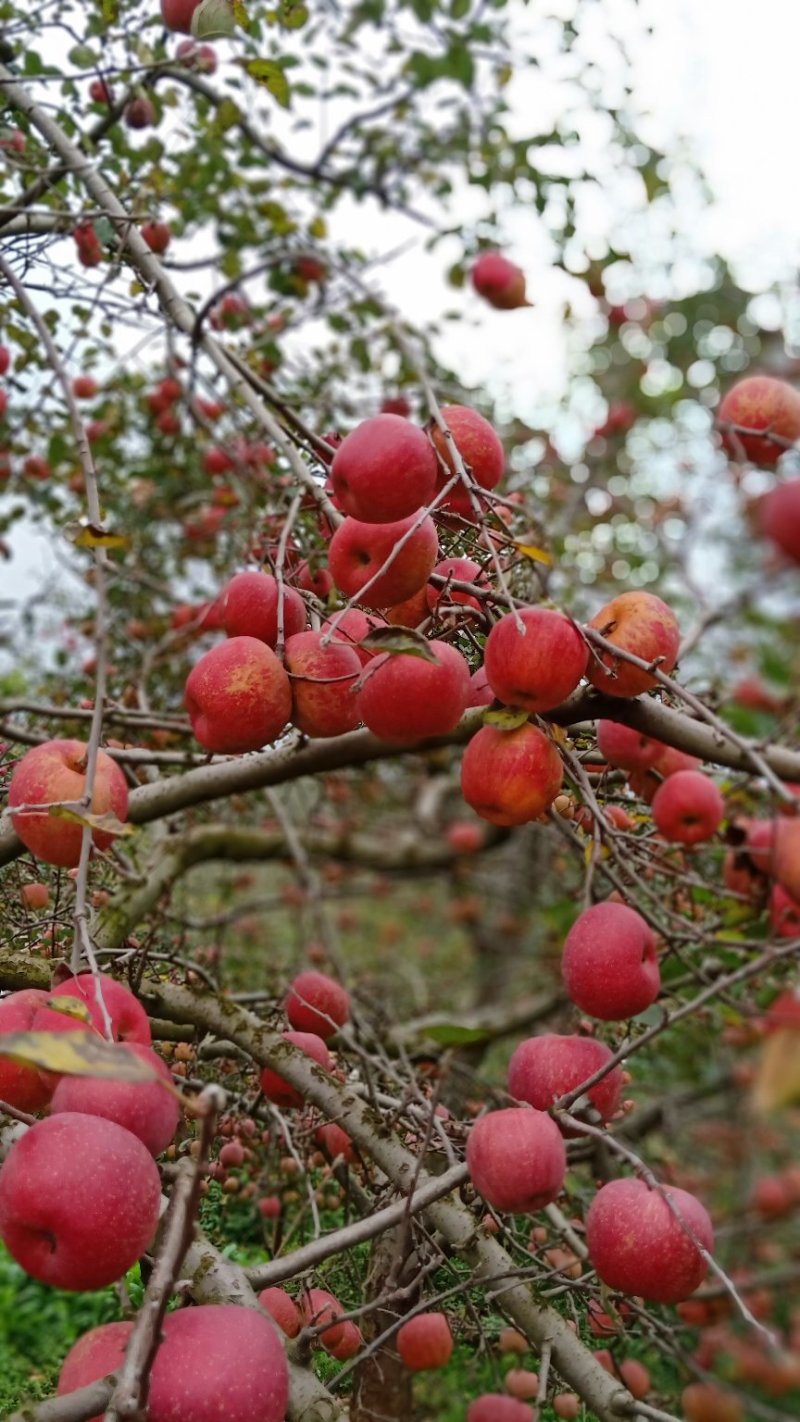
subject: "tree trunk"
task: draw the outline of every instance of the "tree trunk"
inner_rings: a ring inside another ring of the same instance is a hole
[[[413,1422],[412,1374],[400,1362],[394,1338],[358,1363],[350,1409],[350,1422]],[[373,1244],[366,1291],[366,1302],[379,1298],[388,1289],[403,1284],[413,1273],[414,1265],[409,1233],[404,1224],[379,1236]],[[367,1344],[379,1336],[405,1311],[416,1301],[410,1298],[392,1302],[389,1308],[377,1308],[365,1317],[362,1329]]]

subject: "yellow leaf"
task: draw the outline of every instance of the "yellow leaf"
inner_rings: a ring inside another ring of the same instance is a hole
[[[94,1033],[80,1031],[55,1033],[43,1031],[3,1033],[0,1039],[2,1056],[21,1064],[64,1075],[71,1075],[130,1082],[146,1082],[157,1079],[157,1074],[151,1066],[116,1043],[110,1043]]]
[[[324,218],[318,215],[313,218],[309,224],[308,229],[309,234],[313,239],[321,240],[327,236],[327,224]]]
[[[127,548],[129,541],[126,535],[114,533],[104,528],[86,522],[78,525],[72,524],[64,526],[64,533],[76,547],[87,548],[100,548],[115,549]]]
[[[64,818],[74,823],[117,836],[128,836],[134,833],[134,828],[131,824],[121,822],[110,810],[99,815],[88,811],[81,812],[62,805],[54,805],[49,808],[48,813],[51,817]]]
[[[46,1005],[48,1009],[83,1022],[92,1027],[92,1020],[91,1015],[85,1003],[80,999],[62,995],[49,999]]]
[[[529,712],[523,709],[503,707],[496,709],[489,709],[484,712],[483,719],[484,724],[490,725],[502,731],[510,731],[516,729],[529,720]]]
[[[554,558],[549,552],[534,545],[520,542],[515,542],[514,546],[519,552],[532,561],[541,563],[547,566],[554,566]]]
[[[765,1113],[778,1108],[800,1102],[800,1031],[791,1027],[782,1027],[771,1033],[764,1044],[756,1072],[752,1090],[752,1104],[758,1112]]]

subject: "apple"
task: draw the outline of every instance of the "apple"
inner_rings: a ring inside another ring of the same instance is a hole
[[[491,629],[484,648],[484,665],[488,682],[495,696],[506,704],[539,714],[555,708],[574,691],[586,671],[589,652],[583,637],[573,622],[560,612],[538,607],[529,607],[505,614]]]
[[[511,1107],[480,1117],[471,1127],[467,1144],[466,1161],[473,1186],[488,1204],[501,1211],[528,1213],[542,1208],[556,1199],[563,1187],[566,1170],[566,1154],[563,1136],[554,1120],[547,1114],[529,1107]]]
[[[141,130],[154,125],[156,118],[156,112],[152,100],[144,94],[130,100],[126,105],[123,111],[123,119],[127,127],[134,130]]]
[[[320,259],[310,255],[296,257],[293,266],[295,276],[303,283],[320,283],[326,280],[328,274],[326,265]]]
[[[483,1394],[470,1404],[467,1410],[465,1422],[536,1422],[536,1412],[523,1401],[503,1394]]]
[[[95,378],[90,375],[83,374],[75,377],[72,383],[72,391],[76,398],[83,399],[89,399],[94,397],[98,392],[99,386]]]
[[[40,1111],[51,1098],[53,1084],[33,1067],[17,1063],[0,1055],[0,1100],[22,1111],[33,1113]],[[3,1033],[12,1032],[26,1032],[30,1030],[37,1012],[49,999],[49,993],[36,989],[23,989],[0,1000],[0,1052],[2,1048]]]
[[[286,1014],[292,1027],[300,1032],[313,1033],[324,1039],[330,1038],[348,1021],[350,1013],[350,997],[346,990],[326,974],[313,970],[306,970],[295,977],[290,986],[286,1001]]]
[[[29,910],[40,910],[46,908],[50,901],[50,890],[48,884],[41,882],[31,882],[22,886],[20,893],[21,900]]]
[[[376,659],[366,676],[357,698],[358,711],[368,729],[383,740],[400,742],[411,739],[424,739],[446,734],[457,725],[467,706],[470,688],[469,668],[461,653],[448,643],[433,639],[427,644],[436,661],[429,661],[410,654],[388,654]]]
[[[345,1330],[345,1320],[335,1322],[345,1310],[334,1295],[322,1289],[313,1288],[301,1294],[300,1301],[301,1310],[305,1326],[321,1330],[318,1336],[321,1343],[328,1348],[338,1345],[346,1335]]]
[[[457,820],[448,825],[445,834],[445,840],[456,853],[463,855],[475,854],[484,846],[484,834],[481,827],[476,823],[470,820]]]
[[[384,619],[374,614],[368,614],[353,606],[342,613],[336,613],[322,622],[321,629],[324,634],[331,633],[332,644],[342,643],[352,648],[358,656],[362,666],[366,666],[378,653],[364,648],[359,645],[375,628],[386,625]]]
[[[298,565],[293,575],[295,581],[298,587],[313,594],[322,602],[326,602],[334,585],[332,575],[327,567],[311,560],[302,560]]]
[[[209,75],[215,73],[218,63],[216,54],[212,46],[205,44],[198,44],[192,39],[182,41],[176,46],[175,58],[182,66]]]
[[[302,1093],[269,1067],[264,1067],[260,1077],[260,1088],[266,1098],[277,1106],[285,1108],[302,1106],[303,1102]],[[296,1031],[287,1031],[282,1034],[283,1038],[304,1052],[325,1071],[332,1071],[333,1061],[324,1040],[316,1034]]]
[[[257,750],[274,741],[290,719],[292,708],[292,689],[287,674],[274,652],[261,641],[249,636],[235,636],[210,650],[194,666],[185,684],[185,703],[196,739],[211,753],[234,754]]]
[[[300,1309],[287,1292],[279,1287],[270,1287],[258,1293],[258,1301],[287,1337],[294,1338],[298,1335],[303,1325],[303,1321]]]
[[[491,705],[495,698],[486,676],[485,666],[481,665],[471,675],[470,681],[471,687],[468,706]]]
[[[405,1367],[415,1372],[437,1369],[446,1365],[452,1354],[454,1344],[449,1322],[442,1312],[429,1312],[416,1315],[402,1324],[397,1333],[397,1351]]]
[[[28,455],[23,462],[23,472],[27,477],[36,479],[42,481],[49,479],[53,474],[52,468],[49,464],[43,457],[35,455]]]
[[[785,381],[774,377],[757,375],[746,377],[738,382],[726,393],[719,407],[717,419],[721,430],[723,446],[734,459],[743,457],[763,468],[773,468],[786,449],[786,441],[792,443],[800,437],[800,394]],[[744,432],[740,433],[726,426],[738,427]]]
[[[788,938],[800,937],[800,902],[791,897],[781,885],[776,883],[772,888],[769,907],[770,911],[770,922],[773,933],[777,936]],[[0,1090],[0,1097],[4,1094]]]
[[[103,248],[94,228],[90,222],[74,228],[73,236],[76,243],[78,259],[81,264],[86,267],[92,267],[100,264],[103,259]]]
[[[160,0],[161,13],[164,25],[168,30],[190,34],[193,14],[202,0]]]
[[[402,603],[424,588],[438,558],[438,536],[432,518],[426,517],[418,528],[414,528],[418,515],[414,514],[402,521],[371,525],[348,516],[335,531],[329,547],[329,565],[336,587],[347,599],[354,598],[368,608],[377,609]],[[371,586],[365,587],[376,574],[380,574]],[[380,571],[391,556],[391,562],[384,571]],[[402,539],[407,540],[398,548]]]
[[[800,562],[800,479],[795,478],[778,485],[765,494],[760,503],[758,512],[760,531],[767,537],[793,562]]]
[[[713,1383],[694,1382],[688,1385],[681,1394],[681,1404],[686,1422],[747,1422],[743,1404],[736,1395]]]
[[[458,582],[465,582],[477,585],[486,582],[482,568],[473,559],[461,557],[449,557],[437,563],[432,572],[432,577],[442,577]],[[426,586],[426,597],[428,608],[441,616],[443,609],[442,602],[443,596],[445,600],[444,606],[449,610],[451,606],[470,608],[480,612],[482,608],[481,600],[471,594],[451,587],[446,590],[442,587],[432,582]]]
[[[223,1304],[184,1308],[166,1315],[161,1326],[162,1338],[152,1367],[147,1406],[147,1422],[171,1422],[191,1418],[191,1422],[220,1422],[221,1398],[224,1402],[224,1422],[283,1422],[288,1407],[289,1391],[288,1369],[279,1335],[272,1321],[258,1310]],[[120,1367],[132,1325],[126,1322],[102,1325],[79,1339],[64,1361],[57,1390],[60,1396],[105,1376]]]
[[[664,748],[662,743],[631,727],[609,720],[598,720],[597,725],[597,742],[600,753],[611,766],[628,770],[646,770],[653,766]]]
[[[580,1417],[581,1401],[578,1394],[571,1392],[562,1392],[555,1395],[552,1400],[552,1404],[556,1417],[566,1422],[573,1422]]]
[[[652,1382],[650,1374],[646,1367],[636,1359],[624,1359],[619,1366],[619,1371],[625,1385],[632,1396],[638,1400],[643,1400],[651,1390]]]
[[[163,1060],[148,1046],[135,1042],[127,1042],[116,1047],[121,1057],[133,1056],[147,1063],[157,1075],[152,1082],[128,1082],[121,1080],[73,1076],[62,1076],[52,1097],[51,1113],[73,1112],[102,1117],[115,1122],[139,1138],[153,1156],[159,1155],[173,1141],[181,1116],[181,1109],[177,1097],[160,1083],[172,1084],[172,1075]]]
[[[79,740],[55,739],[33,747],[17,762],[11,777],[8,799],[14,828],[27,849],[44,862],[67,868],[77,867],[80,858],[83,828],[81,824],[48,812],[24,813],[19,810],[20,806],[73,804],[81,800],[85,790],[87,745]],[[121,822],[126,819],[128,808],[127,782],[121,769],[105,751],[98,750],[90,812],[96,816],[112,816]],[[94,828],[91,838],[96,849],[107,850],[115,836],[113,830]]]
[[[4,345],[0,345],[0,376],[5,375],[9,370],[11,363],[11,353],[8,347]]]
[[[0,1171],[0,1237],[11,1255],[30,1276],[58,1288],[77,1291],[102,1288],[118,1280],[151,1242],[157,1224],[160,1199],[160,1178],[151,1154],[131,1132],[102,1117],[77,1113],[64,1113],[36,1123],[14,1143]]]
[[[510,1396],[520,1400],[535,1400],[538,1394],[539,1380],[538,1374],[528,1369],[512,1368],[505,1376],[504,1381],[506,1389]]]
[[[510,1096],[545,1112],[561,1097],[571,1093],[613,1058],[608,1046],[595,1038],[546,1033],[525,1040],[519,1044],[512,1055],[508,1069],[507,1088]],[[589,1100],[604,1123],[609,1121],[618,1109],[623,1085],[623,1070],[618,1064],[588,1091]]]
[[[167,249],[171,240],[171,230],[168,224],[164,222],[151,221],[144,224],[141,229],[141,234],[149,249],[157,254],[163,254]]]
[[[467,745],[462,759],[461,788],[464,799],[479,816],[501,826],[520,825],[538,818],[547,811],[561,789],[563,778],[563,767],[555,744],[538,728],[527,723],[510,731],[503,731],[489,725],[482,727]]]
[[[339,507],[346,514],[366,524],[389,524],[405,519],[430,502],[436,487],[438,465],[432,445],[426,434],[403,417],[395,414],[380,414],[365,421],[345,437],[335,454],[331,467],[331,484]]]
[[[497,251],[487,251],[480,254],[472,267],[471,278],[475,291],[496,309],[508,310],[530,305],[526,298],[526,281],[523,271]]]
[[[505,468],[505,451],[500,439],[490,422],[472,408],[457,405],[443,407],[441,412],[469,474],[481,490],[492,491],[500,481]],[[430,422],[429,432],[439,459],[437,489],[442,489],[456,471],[452,457],[443,433],[437,424]],[[444,510],[456,513],[468,519],[474,516],[474,503],[468,490],[461,481],[439,505]]]
[[[567,935],[562,956],[562,975],[567,993],[581,1011],[605,1021],[623,1020],[641,1013],[657,999],[660,989],[660,974],[654,933],[642,916],[629,906],[612,901],[606,901],[592,906],[580,914]]]
[[[345,1320],[342,1326],[342,1334],[338,1342],[334,1344],[322,1339],[322,1345],[329,1354],[339,1361],[346,1361],[355,1356],[363,1345],[363,1337],[358,1327],[353,1321]]]
[[[217,301],[211,311],[209,319],[213,330],[225,329],[237,330],[252,323],[253,315],[247,300],[241,295],[234,291],[228,291]],[[204,0],[199,1],[204,4]]]
[[[627,433],[632,427],[636,419],[636,409],[629,401],[612,401],[609,405],[605,421],[594,430],[594,436],[606,438]]]
[[[660,671],[669,675],[676,664],[680,641],[680,632],[674,613],[661,599],[650,593],[639,591],[632,591],[621,594],[604,607],[588,624],[617,647],[650,663],[657,663]],[[595,687],[609,695],[621,697],[634,697],[650,689],[658,683],[650,673],[615,657],[611,652],[597,650],[589,658],[587,675]]]
[[[348,1164],[356,1164],[358,1160],[357,1152],[348,1134],[334,1122],[328,1122],[318,1127],[314,1133],[315,1139],[332,1162],[341,1158]]]
[[[676,772],[661,784],[652,801],[652,816],[659,832],[667,841],[690,845],[705,842],[716,833],[725,815],[725,804],[721,792],[709,776],[693,769]]]
[[[703,1205],[690,1193],[676,1187],[665,1191],[650,1188],[643,1180],[626,1178],[611,1181],[599,1190],[592,1201],[586,1219],[586,1241],[590,1259],[602,1282],[610,1289],[644,1298],[646,1302],[676,1303],[689,1297],[706,1277],[707,1264],[694,1239],[709,1253],[714,1249],[714,1235],[710,1219]],[[675,1205],[692,1236],[669,1207],[665,1193]]]
[[[355,729],[360,720],[358,698],[354,690],[363,667],[355,651],[342,643],[331,642],[326,646],[322,644],[323,632],[310,630],[289,636],[285,648],[285,666],[291,679],[292,707],[290,718],[294,726],[311,738],[338,736]]]
[[[405,396],[388,396],[383,399],[380,409],[380,413],[392,414],[408,418],[411,414],[411,404]]]
[[[387,624],[415,628],[428,621],[429,613],[427,598],[427,588],[424,584],[414,595],[400,603],[385,609],[385,616]]]
[[[107,81],[101,78],[97,78],[92,81],[89,86],[89,95],[93,103],[109,106],[113,101],[113,93]]]
[[[221,622],[228,637],[246,636],[256,638],[274,649],[278,640],[279,583],[272,575],[264,572],[248,570],[237,574],[227,583],[220,597]],[[297,591],[284,585],[283,604],[284,640],[304,630],[307,622],[305,603]]]

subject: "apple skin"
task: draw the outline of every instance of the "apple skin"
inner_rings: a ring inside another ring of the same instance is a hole
[[[479,488],[489,491],[494,489],[500,481],[505,469],[505,450],[499,437],[490,422],[472,408],[457,405],[443,407],[441,413],[449,428],[468,471]],[[443,432],[432,422],[429,429],[433,444],[441,462],[438,466],[437,490],[442,489],[456,471]],[[467,489],[460,482],[440,504],[441,509],[459,514],[468,519],[474,516],[473,502]]]
[[[526,299],[526,281],[523,271],[497,251],[487,251],[480,254],[472,267],[471,278],[475,291],[493,307],[502,310],[510,310],[529,305]]]
[[[628,770],[646,770],[654,765],[663,747],[661,743],[631,727],[609,720],[598,720],[596,729],[598,749],[603,757],[611,766]]]
[[[558,1098],[572,1092],[612,1058],[612,1052],[606,1044],[594,1038],[546,1033],[523,1041],[515,1049],[508,1066],[507,1088],[511,1097],[546,1112]],[[603,1122],[609,1121],[619,1107],[623,1084],[623,1070],[618,1064],[588,1091],[588,1098]],[[564,1134],[575,1134],[566,1128]]]
[[[800,900],[800,819],[792,819],[781,816],[775,821],[769,860],[771,872],[778,884],[794,899]]]
[[[83,973],[64,980],[46,996],[46,1003],[52,999],[73,998],[78,1000],[89,1014],[89,1024],[42,1004],[35,1017],[32,1030],[52,1032],[93,1029],[101,1035],[106,1036],[102,1011],[98,1002],[94,974]],[[152,1038],[148,1017],[144,1009],[129,989],[123,984],[101,972],[98,976],[103,1001],[111,1021],[113,1040],[150,1046]]]
[[[192,17],[202,0],[160,0],[160,4],[162,19],[166,28],[174,32],[190,34]]]
[[[374,614],[367,614],[354,606],[348,609],[342,614],[334,614],[320,625],[323,633],[328,633],[335,621],[336,625],[331,638],[332,644],[342,643],[355,651],[362,665],[366,666],[379,653],[362,648],[358,644],[370,634],[375,628],[387,625],[382,618]]]
[[[258,1301],[287,1337],[294,1338],[298,1335],[303,1325],[301,1312],[292,1298],[284,1289],[277,1287],[270,1287],[258,1293]]]
[[[399,414],[383,413],[366,420],[345,437],[335,454],[331,467],[331,483],[338,505],[346,515],[368,524],[386,524],[405,519],[430,502],[436,489],[438,467],[435,452],[426,434]]]
[[[33,1279],[73,1292],[101,1288],[118,1280],[150,1244],[156,1229],[160,1199],[160,1177],[152,1157],[140,1140],[120,1126],[99,1116],[65,1113],[35,1123],[12,1147],[0,1171],[0,1236],[12,1256]]]
[[[659,670],[669,675],[676,664],[680,641],[680,632],[674,613],[661,599],[647,592],[633,591],[621,594],[605,606],[588,624],[616,646],[650,663],[660,657]],[[651,689],[658,683],[648,672],[616,658],[612,653],[596,649],[596,655],[590,655],[587,671],[588,678],[597,689],[615,697],[634,697]]]
[[[244,571],[234,576],[225,587],[220,598],[221,622],[228,637],[245,636],[253,637],[274,649],[278,640],[278,616],[279,584],[271,574],[255,571]],[[284,585],[284,640],[304,630],[307,622],[306,609],[302,598],[296,590]]]
[[[314,1134],[316,1141],[333,1162],[340,1157],[348,1164],[356,1164],[358,1160],[357,1152],[348,1134],[336,1122],[327,1122],[317,1128]]]
[[[545,1113],[526,1106],[506,1108],[481,1117],[471,1127],[467,1145],[466,1160],[473,1186],[488,1204],[501,1211],[528,1213],[538,1210],[555,1200],[562,1190],[566,1171],[566,1153],[563,1136],[556,1123]]]
[[[472,707],[481,705],[490,706],[494,701],[494,695],[488,683],[484,666],[479,666],[471,675],[470,681],[471,685],[470,696],[468,706]]]
[[[472,583],[477,585],[486,582],[481,566],[472,559],[461,557],[451,557],[438,562],[433,571],[432,576],[450,577],[456,581]],[[481,601],[469,593],[451,588],[446,593],[445,606],[452,604],[481,611]],[[431,611],[442,610],[439,606],[444,594],[443,588],[430,583],[426,587],[426,598],[428,607]]]
[[[502,731],[490,726],[483,726],[467,745],[462,761],[461,786],[463,798],[480,817],[500,826],[520,825],[540,817],[549,807],[560,791],[563,780],[563,767],[556,747],[543,732],[528,723],[510,731]]]
[[[348,1021],[350,1014],[350,998],[348,993],[341,985],[325,974],[314,970],[307,970],[296,976],[290,986],[286,1001],[286,1015],[293,1029],[301,1032],[315,1034],[324,1039],[330,1038]]]
[[[267,1099],[279,1107],[287,1108],[303,1106],[303,1098],[301,1093],[271,1068],[264,1067],[260,1077],[260,1088]],[[282,1033],[283,1038],[310,1056],[323,1070],[330,1072],[334,1064],[324,1040],[316,1034],[294,1031],[287,1031]]]
[[[758,519],[761,533],[771,540],[785,556],[795,563],[800,562],[800,479],[794,478],[778,485],[763,496],[758,509]]]
[[[416,593],[404,601],[384,610],[387,624],[415,628],[428,619],[429,613],[427,598],[427,586],[423,585]]]
[[[466,661],[457,649],[442,641],[432,640],[428,644],[437,661],[432,662],[407,654],[387,654],[376,660],[357,697],[359,713],[368,729],[383,740],[397,742],[445,735],[457,725],[467,706],[470,690],[470,674]]]
[[[157,1156],[173,1141],[181,1116],[180,1104],[172,1092],[165,1090],[160,1081],[172,1084],[171,1074],[165,1063],[150,1047],[134,1042],[119,1045],[117,1049],[122,1056],[132,1055],[152,1066],[159,1079],[149,1082],[129,1082],[87,1077],[65,1076],[61,1078],[52,1097],[51,1113],[76,1112],[92,1116],[96,1115],[115,1122],[137,1137],[153,1156]]]
[[[704,1280],[707,1270],[706,1262],[658,1190],[651,1190],[643,1180],[627,1178],[614,1180],[601,1188],[592,1201],[586,1219],[586,1241],[590,1259],[603,1283],[613,1290],[643,1297],[645,1301],[671,1304],[687,1299]],[[710,1253],[714,1246],[714,1231],[709,1217],[702,1203],[683,1189],[671,1188],[666,1192],[706,1251]]]
[[[785,381],[769,376],[749,376],[736,383],[725,395],[719,407],[717,419],[720,426],[729,423],[755,432],[768,431],[783,440],[796,441],[800,436],[800,394]],[[763,468],[773,468],[785,451],[784,445],[777,443],[766,434],[738,435],[733,431],[722,430],[722,445],[733,458],[740,458],[743,450],[746,459]]]
[[[36,1113],[46,1106],[52,1094],[52,1081],[32,1067],[19,1064],[0,1056],[0,1099],[22,1111]],[[31,1030],[36,1013],[50,999],[47,992],[35,989],[25,989],[11,994],[0,1001],[0,1050],[4,1033]]]
[[[660,990],[660,974],[654,934],[642,916],[624,904],[607,901],[592,906],[583,912],[574,923],[565,941],[562,958],[562,974],[567,994],[581,1011],[605,1021],[619,1021],[638,1014],[655,1002]]]
[[[220,1422],[222,1399],[224,1422],[283,1422],[288,1405],[288,1369],[279,1335],[272,1321],[256,1310],[230,1305],[202,1305],[167,1314],[162,1323],[162,1339],[151,1372],[147,1411],[148,1422]],[[100,1378],[119,1367],[132,1324],[114,1323],[98,1327],[78,1340],[63,1363],[58,1386],[59,1396]]]
[[[327,1319],[334,1319],[346,1311],[335,1296],[322,1289],[313,1288],[301,1295],[300,1303],[304,1324],[316,1328],[327,1323]],[[323,1327],[318,1336],[321,1343],[328,1348],[339,1345],[345,1336],[345,1320]]]
[[[85,758],[89,747],[82,741],[57,738],[31,748],[18,762],[11,777],[8,800],[14,828],[28,850],[44,862],[66,868],[75,868],[79,863],[82,838],[82,825],[43,812],[38,814],[13,814],[14,807],[26,804],[53,804],[79,801],[85,789]],[[119,821],[125,821],[128,810],[128,793],[126,780],[120,767],[101,749],[98,753],[91,808],[91,812],[97,816],[112,812]],[[100,851],[108,849],[115,836],[105,830],[95,829],[92,834],[93,845]]]
[[[709,776],[694,770],[678,771],[662,783],[652,801],[652,816],[659,833],[668,841],[688,845],[694,845],[711,839],[717,831],[725,815],[725,804],[721,792]]]
[[[404,1366],[415,1373],[444,1367],[451,1357],[454,1343],[449,1323],[445,1315],[440,1312],[419,1313],[401,1325],[396,1337],[397,1350]]]
[[[322,1345],[329,1354],[339,1361],[346,1361],[355,1356],[363,1345],[363,1336],[355,1323],[350,1320],[345,1320],[342,1326],[342,1336],[335,1345],[323,1340]]]
[[[353,690],[362,671],[362,664],[354,649],[332,640],[327,646],[322,645],[323,631],[306,631],[295,634],[287,640],[285,648],[285,665],[291,679],[292,707],[290,719],[295,727],[311,738],[333,737],[354,730],[360,721],[358,697]]]
[[[368,524],[348,517],[336,530],[329,546],[329,566],[337,588],[347,599],[354,598],[370,609],[386,608],[405,602],[424,587],[437,561],[439,548],[435,525],[430,516],[412,533],[391,564],[362,595],[366,583],[379,571],[398,543],[413,528],[417,515],[412,514],[408,519],[386,524]]]
[[[774,934],[779,937],[791,938],[800,937],[800,902],[792,898],[781,885],[776,883],[772,888],[769,906],[771,927]],[[0,1098],[11,1100],[5,1096],[0,1089]]]
[[[196,663],[185,683],[185,702],[196,739],[211,753],[234,754],[257,750],[274,741],[290,719],[292,704],[291,686],[286,672],[272,650],[253,636],[233,637],[213,648]]]
[[[504,615],[491,629],[484,648],[484,665],[488,682],[496,697],[506,704],[536,713],[543,713],[561,704],[575,689],[586,671],[589,654],[587,646],[576,626],[563,613],[532,606]],[[524,626],[524,633],[519,630],[519,621]]]
[[[503,1394],[483,1394],[470,1404],[467,1410],[465,1422],[535,1422],[536,1415],[533,1409],[524,1402]]]

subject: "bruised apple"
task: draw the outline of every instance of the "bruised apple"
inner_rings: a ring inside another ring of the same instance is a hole
[[[560,791],[563,779],[563,767],[555,744],[538,728],[527,722],[513,730],[503,731],[491,726],[483,726],[467,745],[462,761],[461,786],[464,799],[479,816],[500,826],[520,825],[540,817],[550,806]]]
[[[496,697],[508,705],[539,713],[553,709],[570,695],[586,672],[589,649],[576,626],[563,613],[539,607],[528,607],[504,615],[491,630],[484,648],[484,664],[487,680]]]
[[[18,762],[11,777],[8,799],[14,828],[28,850],[43,861],[60,867],[73,868],[79,864],[83,829],[81,824],[46,810],[33,813],[23,813],[18,807],[29,805],[53,806],[80,801],[85,791],[87,745],[79,740],[55,739],[31,748]],[[128,790],[123,772],[106,752],[99,749],[95,771],[91,809],[92,816],[109,815],[124,822],[128,811]],[[114,839],[114,831],[96,828],[92,832],[93,845],[99,850],[106,850]]]
[[[658,667],[661,672],[669,674],[675,666],[679,652],[680,632],[675,615],[663,601],[653,594],[641,591],[632,591],[621,594],[605,606],[588,624],[616,647]],[[611,696],[632,697],[647,691],[658,683],[650,672],[615,656],[613,652],[595,650],[588,663],[587,676],[597,689]]]
[[[376,660],[366,677],[358,698],[358,711],[368,729],[385,741],[404,741],[444,735],[455,727],[467,706],[470,690],[470,675],[468,665],[459,651],[444,641],[434,640],[427,644],[434,661],[407,654],[388,654]]]
[[[368,524],[385,524],[404,519],[429,503],[435,491],[437,476],[437,460],[427,435],[399,414],[381,413],[365,421],[344,438],[333,459],[330,477],[337,504],[345,514]]]
[[[623,904],[607,901],[591,906],[580,915],[567,935],[562,956],[562,975],[569,998],[584,1012],[605,1021],[622,1020],[642,1012],[655,1001],[660,990],[660,975],[655,938],[651,928],[638,912]]]
[[[473,1186],[486,1202],[502,1212],[527,1213],[542,1208],[556,1199],[563,1186],[566,1169],[566,1154],[563,1137],[555,1121],[547,1114],[529,1107],[513,1107],[493,1112],[480,1118],[471,1127],[467,1145],[466,1160]]]
[[[190,673],[185,686],[185,703],[196,739],[211,753],[234,754],[257,750],[275,740],[290,718],[292,703],[291,687],[286,672],[273,651],[263,642],[251,636],[235,636],[213,648],[198,661]]]

